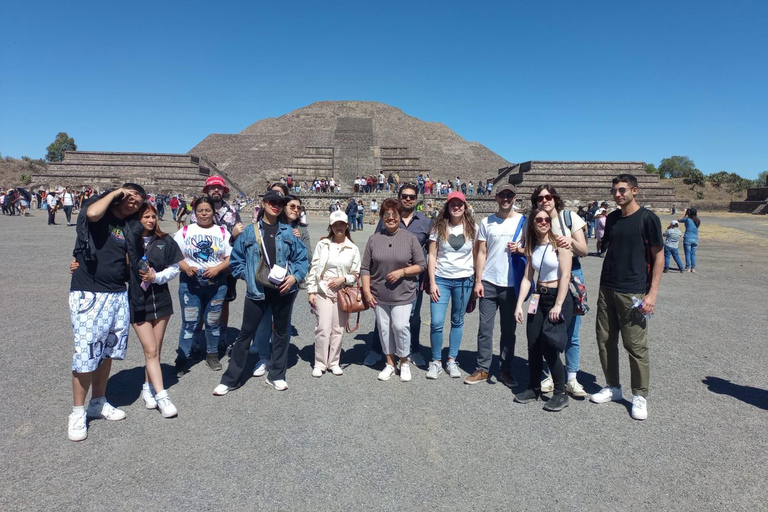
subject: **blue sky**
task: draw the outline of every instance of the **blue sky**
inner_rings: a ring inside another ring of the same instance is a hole
[[[281,115],[319,100],[365,100],[385,102],[423,120],[442,122],[468,140],[478,141],[512,162],[535,160],[640,160],[655,163],[670,155],[688,155],[705,174],[724,170],[752,178],[768,167],[768,29],[768,1],[699,1],[391,2],[24,2],[14,0],[0,4],[0,152],[5,156],[41,158],[59,130],[73,136],[81,150],[187,152],[209,133],[237,133],[258,119]]]

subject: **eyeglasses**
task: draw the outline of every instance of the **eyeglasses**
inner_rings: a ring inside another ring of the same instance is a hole
[[[400,218],[400,217],[399,213],[390,211],[391,212],[387,212],[383,213],[382,217],[385,219],[387,219],[391,218],[396,219]]]
[[[285,207],[288,209],[293,210],[297,210],[299,209],[299,205],[291,204],[289,204]]]
[[[537,217],[533,220],[535,220],[536,224],[549,224],[551,223],[551,219],[548,217]]]
[[[497,194],[497,197],[504,199],[510,199],[515,197],[515,194],[510,192],[501,192]]]
[[[416,200],[417,196],[416,194],[401,194],[400,197],[403,200]]]
[[[552,201],[553,197],[552,195],[548,194],[544,195],[539,195],[537,198],[537,202],[547,201],[548,202]]]
[[[617,192],[622,195],[623,195],[630,189],[628,189],[624,187],[620,187],[618,188],[612,188],[609,190],[611,195],[616,195]]]

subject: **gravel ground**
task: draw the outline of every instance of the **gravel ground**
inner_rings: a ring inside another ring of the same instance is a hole
[[[4,339],[0,346],[7,396],[0,406],[0,484],[2,510],[209,510],[229,508],[288,510],[372,509],[609,510],[765,510],[768,499],[766,440],[768,397],[765,290],[768,286],[764,249],[739,245],[738,237],[700,246],[697,274],[665,274],[651,329],[652,379],[647,422],[632,421],[628,402],[599,405],[576,399],[560,414],[543,412],[540,402],[526,406],[513,403],[511,391],[498,383],[467,386],[442,374],[437,381],[426,381],[424,370],[415,370],[412,383],[376,381],[377,370],[361,365],[373,318],[371,311],[362,314],[360,333],[344,336],[343,377],[311,378],[314,318],[301,291],[292,318],[299,335],[293,337],[287,391],[278,393],[255,378],[223,398],[211,396],[220,376],[199,363],[179,381],[172,372],[180,315],[171,318],[162,359],[167,386],[180,414],[170,421],[144,408],[138,395],[143,377],[143,355],[134,333],[130,337],[128,359],[114,364],[107,398],[129,415],[121,422],[91,421],[87,441],[73,444],[65,434],[71,403],[70,369],[72,338],[66,297],[69,283],[68,267],[75,227],[47,226],[45,215],[36,211],[34,218],[0,218],[4,242],[0,248],[5,265],[0,301]],[[604,383],[596,348],[593,311],[583,320],[580,381],[593,393]],[[740,216],[735,220],[702,214],[703,222],[768,236],[766,219]],[[464,373],[474,370],[478,313],[467,315],[460,364]],[[586,280],[594,303],[601,259],[584,258]],[[527,353],[522,325],[518,330],[517,373],[525,385]],[[244,283],[232,308],[230,336],[234,335],[242,316]],[[425,300],[421,341],[427,356],[429,310]],[[630,389],[626,355],[622,352],[622,381],[627,399]],[[314,242],[324,233],[324,222],[312,220],[310,228]],[[352,236],[362,248],[371,228]]]

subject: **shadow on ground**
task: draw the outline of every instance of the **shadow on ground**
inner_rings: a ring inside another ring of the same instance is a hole
[[[709,391],[719,394],[728,395],[748,404],[764,410],[768,410],[768,390],[749,386],[743,386],[721,378],[709,376],[701,381],[709,387]]]

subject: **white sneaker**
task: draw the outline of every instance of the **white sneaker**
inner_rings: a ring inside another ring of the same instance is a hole
[[[222,396],[226,395],[229,391],[230,390],[229,386],[222,384],[220,384],[215,387],[213,394],[215,396]]]
[[[546,378],[541,381],[541,392],[544,393],[549,393],[554,391],[554,383],[550,375],[549,374]]]
[[[124,420],[126,416],[125,412],[114,407],[112,405],[105,401],[101,403],[91,401],[88,406],[87,411],[87,417],[92,418],[101,418],[112,421]]]
[[[314,367],[312,371],[312,376],[316,378],[318,378],[322,377],[323,373],[324,373],[323,370],[318,367]]]
[[[177,409],[171,401],[169,396],[167,390],[163,390],[155,396],[158,408],[164,418],[171,418],[178,415]]]
[[[381,360],[383,356],[379,354],[372,350],[371,349],[366,356],[363,362],[364,365],[369,366],[374,366]]]
[[[380,372],[377,378],[381,381],[385,381],[389,380],[391,376],[395,373],[395,369],[394,366],[387,364],[384,369]]]
[[[418,367],[423,367],[427,364],[425,360],[420,352],[416,352],[408,356],[407,360],[414,365]]]
[[[605,403],[611,401],[619,401],[622,399],[622,395],[621,386],[617,387],[610,387],[606,386],[601,389],[598,393],[591,395],[590,400],[595,403]]]
[[[410,364],[406,363],[402,363],[401,365],[400,372],[400,379],[402,382],[406,382],[411,381],[412,378],[410,368]]]
[[[253,377],[260,377],[265,375],[270,361],[267,359],[260,359],[256,365],[253,372]]]
[[[287,381],[280,379],[272,381],[267,377],[266,379],[265,377],[265,383],[269,386],[279,391],[283,391],[288,389]]]
[[[588,395],[582,386],[575,378],[568,381],[566,385],[566,392],[570,394],[575,397],[584,397]]]
[[[68,436],[71,441],[81,441],[87,439],[87,434],[86,415],[73,412],[70,415],[68,421]]]
[[[339,376],[343,375],[343,369],[338,365],[331,367],[331,371],[334,375]]]
[[[442,373],[442,369],[440,363],[436,361],[432,361],[429,366],[426,376],[426,378],[432,380],[437,379],[439,374]]]
[[[451,378],[461,378],[461,372],[458,365],[454,359],[453,361],[449,361],[446,365],[446,370]]]
[[[638,395],[633,395],[632,402],[631,417],[636,420],[643,420],[647,419],[648,415],[647,410],[647,401],[645,397]]]
[[[153,409],[157,408],[157,402],[155,398],[154,394],[151,388],[146,384],[142,387],[141,397],[143,400],[147,409]]]

